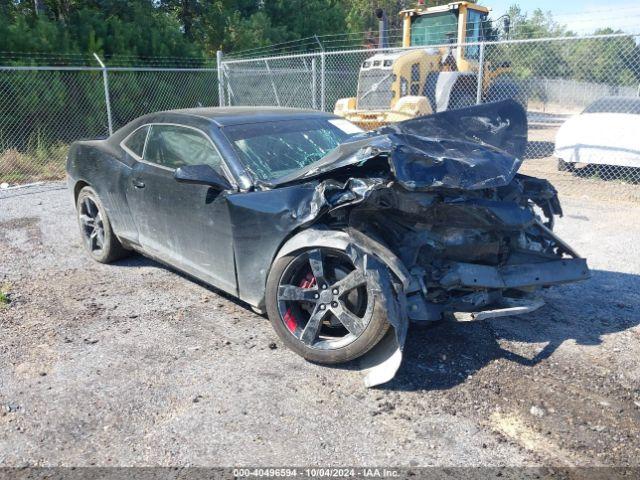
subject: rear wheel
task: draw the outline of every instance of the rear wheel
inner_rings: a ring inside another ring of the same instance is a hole
[[[113,232],[107,213],[95,191],[90,187],[85,187],[79,192],[76,205],[79,225],[85,249],[90,256],[95,260],[102,263],[108,263],[124,257],[129,253],[121,244]]]
[[[512,99],[518,102],[526,109],[527,105],[527,95],[514,79],[506,78],[501,78],[494,81],[489,88],[485,98],[486,103],[498,102],[503,100]]]
[[[273,265],[267,281],[266,304],[269,318],[278,335],[287,346],[306,359],[320,363],[333,364],[345,362],[363,355],[380,341],[388,329],[389,325],[380,307],[375,304],[375,299],[369,288],[363,271],[355,266],[344,251],[321,247],[311,247],[279,258]]]

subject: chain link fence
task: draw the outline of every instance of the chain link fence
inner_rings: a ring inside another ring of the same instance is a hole
[[[516,99],[526,108],[529,122],[529,140],[523,171],[548,178],[573,193],[580,193],[596,184],[607,198],[613,188],[626,199],[640,200],[640,150],[633,130],[640,128],[640,51],[638,35],[613,34],[607,35],[438,45],[411,49],[396,48],[335,50],[257,58],[225,58],[221,63],[222,101],[228,105],[273,105],[333,111],[339,101],[350,108],[342,114],[368,130],[416,114],[422,114],[510,98]],[[617,118],[623,129],[617,132],[607,118]],[[410,105],[403,104],[407,97],[413,97]],[[399,58],[407,65],[400,68]]]
[[[212,106],[218,106],[218,78],[216,69],[136,69],[116,68],[109,72],[108,80],[114,129],[118,129],[134,119],[144,114],[152,112],[173,109]]]
[[[44,180],[60,179],[64,177],[65,162],[69,144],[80,139],[105,138],[112,132],[140,115],[160,110],[218,105],[218,76],[215,68],[95,67],[71,66],[0,66],[0,182],[4,187]]]
[[[68,145],[76,139],[102,137],[108,135],[106,107],[101,72],[97,70],[83,70],[40,67],[36,68],[16,68],[0,70],[0,181],[8,184],[25,183],[38,180],[59,179],[64,175],[64,166]]]
[[[522,171],[547,178],[566,192],[613,195],[640,201],[640,169],[637,164],[640,155],[636,138],[639,130],[640,35],[615,34],[607,35],[438,45],[412,49],[403,48],[330,50],[255,58],[219,56],[216,67],[190,65],[188,69],[169,66],[140,67],[126,66],[0,66],[0,183],[12,185],[63,177],[67,147],[73,140],[103,137],[143,113],[167,109],[220,105],[276,106],[306,108],[332,111],[342,103],[342,113],[368,129],[411,116],[515,97],[526,108],[529,121],[529,142]],[[402,62],[404,70],[395,69]]]

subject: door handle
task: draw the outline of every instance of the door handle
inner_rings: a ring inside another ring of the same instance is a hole
[[[132,182],[132,183],[135,188],[143,188],[145,187],[145,183],[137,179],[133,179]]]

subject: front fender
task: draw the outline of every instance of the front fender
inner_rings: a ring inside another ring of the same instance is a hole
[[[325,230],[317,228],[310,228],[301,231],[286,241],[280,249],[275,257],[274,262],[280,258],[311,245],[319,247],[331,248],[346,251],[350,241],[349,236],[345,232],[337,230]]]

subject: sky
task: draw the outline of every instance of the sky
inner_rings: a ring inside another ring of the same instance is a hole
[[[608,1],[578,0],[539,0],[535,1],[529,0],[483,0],[478,2],[493,9],[491,17],[496,18],[505,13],[511,4],[518,3],[522,10],[530,12],[538,8],[544,11],[551,11],[555,20],[565,25],[571,30],[580,34],[588,34],[599,28],[609,27],[633,33],[640,33],[640,0],[612,0]]]

